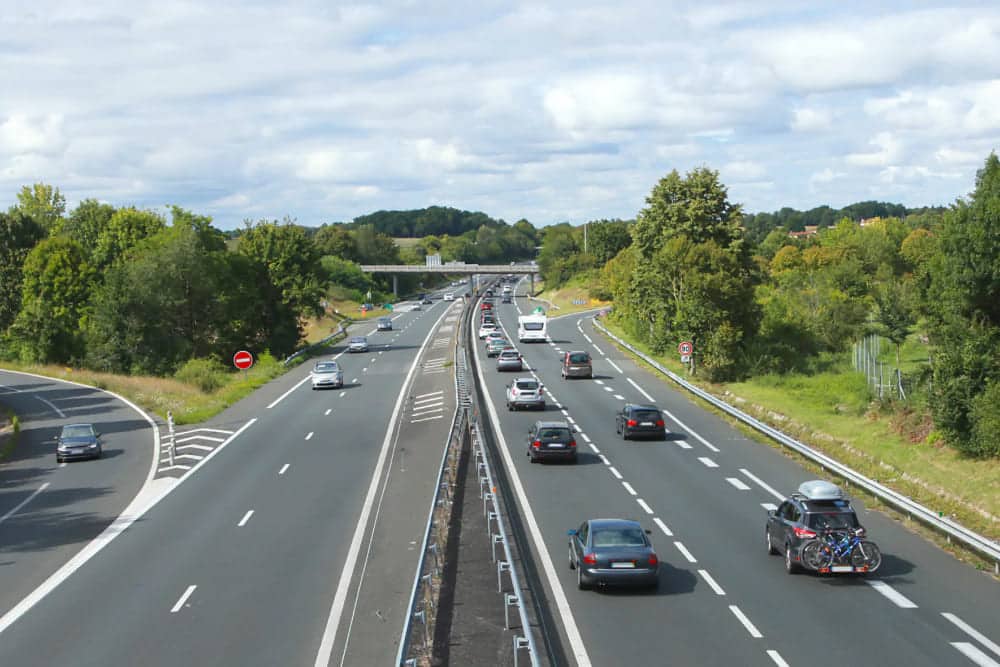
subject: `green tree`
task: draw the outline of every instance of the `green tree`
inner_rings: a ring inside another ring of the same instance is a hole
[[[98,240],[103,232],[107,229],[115,212],[115,208],[108,204],[102,203],[94,199],[85,199],[64,219],[53,229],[53,234],[63,234],[77,241],[88,252],[93,253],[98,244]]]
[[[335,256],[347,261],[356,262],[360,259],[356,240],[353,232],[341,224],[324,224],[317,230],[313,240],[320,254]]]
[[[538,263],[541,275],[549,288],[561,286],[575,273],[578,267],[576,257],[580,250],[574,229],[567,223],[562,223],[545,227],[541,250],[538,256]]]
[[[8,213],[0,212],[0,333],[7,329],[13,322],[21,307],[23,267],[25,260],[29,253],[45,236],[45,231],[37,221],[20,210],[15,209]]]
[[[587,251],[595,260],[598,265],[602,266],[614,257],[622,250],[630,245],[632,241],[628,223],[621,220],[603,220],[591,221],[586,225],[587,243]]]
[[[58,225],[66,209],[65,198],[58,188],[42,183],[36,183],[31,186],[24,186],[17,195],[18,203],[15,207],[33,218],[47,231],[52,229]]]
[[[167,227],[163,217],[152,211],[129,207],[116,210],[97,236],[92,254],[93,262],[98,269],[103,269],[122,259],[127,252],[142,240],[158,233]]]

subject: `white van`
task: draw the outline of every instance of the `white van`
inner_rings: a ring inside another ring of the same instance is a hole
[[[518,318],[518,340],[521,342],[547,342],[547,316],[543,315],[523,315]]]

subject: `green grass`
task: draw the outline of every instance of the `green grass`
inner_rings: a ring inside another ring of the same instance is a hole
[[[953,450],[922,438],[914,442],[910,434],[926,432],[927,416],[917,411],[908,414],[903,406],[886,406],[871,402],[863,377],[853,371],[848,353],[823,372],[812,375],[797,374],[761,376],[742,382],[715,385],[695,380],[696,384],[743,410],[878,481],[936,510],[993,539],[1000,537],[1000,462],[993,460],[980,461],[963,458]],[[676,357],[652,355],[681,376],[686,373]],[[607,327],[623,338],[629,339],[614,323],[606,322]],[[911,354],[915,360],[926,359],[918,349]],[[630,340],[637,347],[650,354],[648,347]],[[771,441],[755,435],[758,440]]]
[[[12,411],[0,406],[0,461],[6,459],[15,448],[20,431],[20,424],[18,416]]]
[[[548,314],[555,316],[570,314],[610,305],[611,302],[591,298],[589,289],[585,280],[580,277],[575,277],[563,285],[553,289],[545,289],[543,283],[540,287],[536,281],[536,287],[542,290],[537,297],[551,302],[557,307]],[[575,301],[586,301],[582,304],[572,303]]]
[[[423,238],[414,238],[394,237],[393,240],[396,246],[401,248],[405,248],[414,247],[420,244]]]

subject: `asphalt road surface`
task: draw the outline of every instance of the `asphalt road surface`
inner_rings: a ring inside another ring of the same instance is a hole
[[[592,327],[586,315],[549,320],[549,343],[518,345],[532,371],[499,374],[483,353],[478,356],[504,442],[500,442],[535,543],[534,548],[562,624],[563,642],[578,664],[777,665],[999,665],[1000,657],[1000,588],[995,581],[953,558],[882,513],[859,508],[859,518],[882,549],[885,561],[877,574],[867,577],[821,577],[811,574],[787,575],[780,557],[766,555],[764,539],[765,512],[805,480],[817,477],[772,447],[753,441],[655,376],[637,367]],[[577,589],[575,573],[568,569],[567,529],[576,528],[585,518],[633,517],[649,528],[662,564],[660,587],[656,592]],[[538,418],[568,420],[578,428],[579,462],[575,465],[531,464],[525,454],[527,428]],[[626,403],[653,403],[667,412],[668,441],[624,441],[615,432],[614,414]],[[507,412],[503,388],[513,377],[534,373],[550,392],[546,412]],[[594,380],[561,380],[559,373],[558,352],[587,349],[594,359]],[[516,341],[517,314],[534,308],[520,297],[514,305],[497,305],[501,323]]]
[[[354,546],[356,527],[368,504],[378,462],[385,459],[387,430],[421,345],[433,343],[428,334],[449,305],[439,301],[419,312],[398,312],[394,331],[369,335],[370,353],[340,356],[347,385],[343,390],[310,391],[307,364],[268,385],[218,419],[233,424],[233,435],[196,469],[116,539],[0,632],[0,665],[224,665],[314,665],[332,618],[331,607]],[[425,518],[428,505],[422,503],[417,512]],[[398,638],[399,627],[388,634]]]

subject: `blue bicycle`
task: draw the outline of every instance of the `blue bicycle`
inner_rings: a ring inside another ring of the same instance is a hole
[[[802,561],[806,566],[819,572],[849,571],[871,573],[876,571],[882,563],[882,555],[876,543],[861,539],[865,529],[859,528],[850,529],[829,529],[821,531],[816,539],[810,541],[802,549]]]

